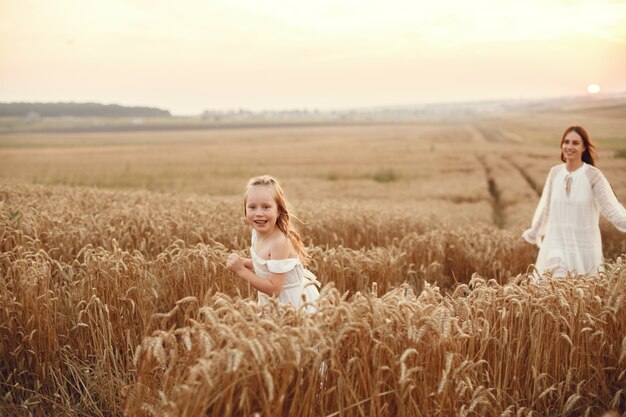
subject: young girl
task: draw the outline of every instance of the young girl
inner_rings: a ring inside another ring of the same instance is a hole
[[[554,276],[564,276],[571,272],[581,274],[595,274],[603,261],[601,236],[599,226],[600,213],[619,230],[626,233],[626,211],[617,199],[604,175],[595,165],[594,157],[595,149],[585,129],[579,126],[570,126],[564,132],[561,142],[561,159],[564,163],[553,167],[550,171],[537,208],[532,221],[532,227],[524,232],[522,236],[529,243],[537,244],[540,248],[535,266],[540,274],[547,270],[552,270]]]
[[[296,310],[305,302],[310,304],[305,308],[310,312],[315,311],[314,304],[319,297],[315,276],[302,265],[308,258],[300,236],[292,226],[288,206],[283,192],[277,180],[266,175],[253,178],[249,180],[244,193],[244,214],[248,223],[252,229],[251,259],[242,258],[235,253],[230,254],[227,263],[227,268],[249,283],[259,291],[258,304],[263,305],[268,302],[268,297],[277,297],[279,302],[292,305]]]

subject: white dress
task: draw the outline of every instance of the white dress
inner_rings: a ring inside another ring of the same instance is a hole
[[[523,238],[530,243],[537,244],[540,248],[535,266],[540,274],[547,270],[554,270],[554,276],[565,276],[568,272],[584,274],[595,274],[603,261],[602,246],[599,224],[599,215],[601,214],[620,231],[626,232],[626,210],[618,201],[606,178],[598,168],[585,163],[577,170],[570,173],[564,163],[551,168],[538,205],[532,220],[532,227],[523,233]]]
[[[252,229],[252,243],[250,251],[255,274],[261,278],[265,279],[269,279],[270,272],[286,274],[283,287],[277,298],[280,303],[292,305],[296,310],[305,302],[310,304],[306,308],[306,312],[314,312],[316,309],[314,305],[319,297],[319,292],[317,288],[320,284],[313,273],[303,267],[299,257],[276,260],[271,260],[264,259],[257,255],[254,249],[254,245],[257,235],[256,230]],[[268,303],[269,296],[259,290],[258,295],[258,305],[262,306]]]

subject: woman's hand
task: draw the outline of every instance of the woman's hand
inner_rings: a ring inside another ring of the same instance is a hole
[[[536,234],[534,233],[532,229],[527,229],[522,233],[521,238],[526,242],[532,244],[538,245],[537,240]]]

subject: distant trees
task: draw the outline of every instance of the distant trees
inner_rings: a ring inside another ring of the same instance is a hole
[[[107,105],[96,103],[77,103],[72,102],[68,103],[0,103],[0,117],[31,117],[34,115],[41,117],[59,117],[63,116],[84,117],[141,117],[145,118],[156,117],[170,117],[171,115],[169,111],[156,108],[146,107],[129,107],[113,104]]]

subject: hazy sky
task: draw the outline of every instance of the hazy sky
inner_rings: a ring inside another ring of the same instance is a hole
[[[253,109],[314,108],[323,109],[508,98],[527,98],[585,94],[590,83],[597,83],[603,93],[626,92],[626,1],[588,0],[333,0],[175,0],[0,0],[0,101],[85,101],[161,107],[177,114],[196,114],[206,109]]]

